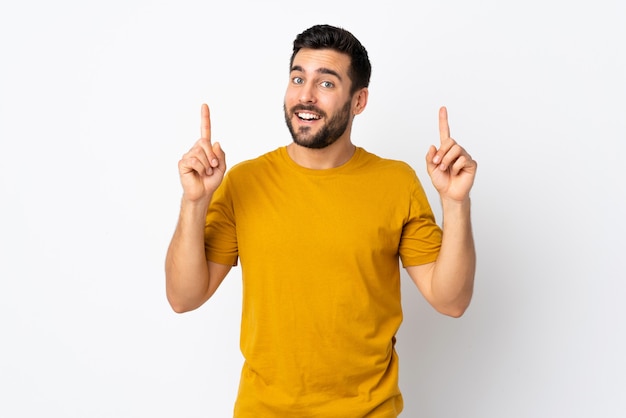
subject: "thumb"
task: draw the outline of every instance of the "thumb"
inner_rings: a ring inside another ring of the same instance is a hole
[[[434,158],[436,154],[437,150],[435,146],[431,145],[429,148],[428,152],[426,155],[426,166],[428,173],[431,173],[437,166],[438,165],[434,163]]]
[[[221,144],[218,142],[214,142],[216,143],[212,144],[212,149],[216,156],[218,160],[218,166],[222,167],[225,172],[226,167],[225,154],[225,153],[221,147]]]

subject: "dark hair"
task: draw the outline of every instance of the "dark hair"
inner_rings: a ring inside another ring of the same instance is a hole
[[[371,73],[371,65],[368,56],[367,51],[356,37],[346,30],[336,27],[328,25],[315,25],[301,33],[297,36],[293,43],[293,52],[290,61],[290,69],[293,64],[294,59],[299,50],[303,48],[318,49],[329,49],[346,54],[351,58],[351,63],[348,74],[352,82],[351,90],[351,94],[364,87],[368,87]]]

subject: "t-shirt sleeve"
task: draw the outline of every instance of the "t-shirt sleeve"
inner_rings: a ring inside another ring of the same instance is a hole
[[[238,256],[238,247],[232,195],[230,176],[227,174],[223,181],[214,194],[211,203],[207,212],[204,235],[205,252],[207,260],[222,264],[237,266]]]
[[[442,236],[441,228],[437,224],[431,208],[419,179],[415,176],[411,190],[407,221],[403,227],[399,250],[401,262],[404,267],[425,264],[436,261],[441,244]]]

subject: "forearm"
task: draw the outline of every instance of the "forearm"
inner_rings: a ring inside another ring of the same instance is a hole
[[[476,257],[471,225],[470,206],[470,201],[468,197],[464,202],[442,201],[443,215],[443,235],[441,249],[434,267],[431,285],[432,295],[438,309],[442,312],[455,317],[462,315],[469,305],[472,296],[476,262]]]
[[[209,274],[204,247],[204,229],[208,202],[192,203],[182,200],[178,223],[169,247],[166,258],[166,291],[168,300],[173,309],[178,312],[188,311],[196,308],[205,302],[210,288]]]

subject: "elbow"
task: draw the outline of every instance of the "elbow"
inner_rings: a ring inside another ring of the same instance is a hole
[[[459,318],[464,315],[470,305],[473,295],[473,284],[470,283],[458,291],[451,294],[446,293],[442,294],[437,294],[438,297],[432,298],[434,308],[441,314],[454,318]]]
[[[197,309],[200,305],[192,302],[184,298],[177,297],[173,295],[168,292],[167,295],[167,299],[170,306],[174,312],[180,314],[188,312]]]
[[[459,318],[463,316],[467,310],[470,304],[471,298],[466,299],[457,301],[453,303],[443,304],[436,306],[434,306],[437,311],[442,314],[454,318]]]
[[[170,305],[172,309],[175,313],[180,314],[193,310],[181,304],[178,304],[170,302]]]
[[[459,318],[463,316],[467,309],[467,306],[463,307],[450,307],[445,309],[441,309],[437,310],[442,314],[453,318]]]
[[[172,298],[168,296],[168,301],[170,306],[175,313],[181,314],[189,311],[193,309],[191,309],[183,303]]]
[[[166,298],[172,310],[176,313],[180,314],[194,310],[201,306],[204,301],[198,292],[191,292],[184,288],[175,285],[175,281],[171,280],[170,276],[166,276],[166,288],[165,290]]]

